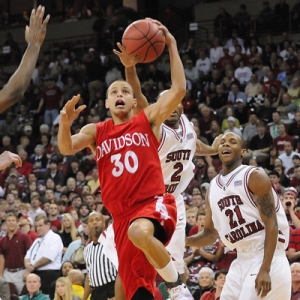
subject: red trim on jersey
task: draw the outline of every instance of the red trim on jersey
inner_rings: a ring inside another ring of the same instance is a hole
[[[166,138],[166,134],[164,128],[165,126],[166,125],[162,124],[162,128],[161,137],[160,144],[158,148],[158,153],[162,147],[164,143]]]
[[[251,171],[257,167],[252,167],[250,168],[246,171],[246,172],[244,176],[244,186],[246,193],[248,197],[248,198],[254,207],[257,207],[255,200],[252,195],[251,191],[249,190],[248,183],[248,178],[249,180],[248,176],[250,172]]]
[[[217,175],[216,182],[218,186],[219,186],[222,190],[223,186],[227,186],[227,188],[237,174],[241,171],[246,167],[248,166],[245,165],[232,175],[224,185],[222,184],[220,180],[221,176],[221,174]]]

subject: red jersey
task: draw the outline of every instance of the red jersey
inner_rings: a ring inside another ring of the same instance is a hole
[[[96,124],[96,153],[95,157],[98,167],[99,178],[101,185],[103,204],[111,214],[118,214],[129,211],[135,203],[142,202],[149,198],[164,194],[165,189],[158,152],[159,143],[154,134],[143,110],[141,113],[133,117],[129,122],[115,126],[112,119]]]

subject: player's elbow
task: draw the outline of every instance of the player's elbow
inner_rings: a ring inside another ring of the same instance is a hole
[[[73,153],[72,149],[67,147],[62,146],[58,146],[58,148],[61,154],[65,156],[70,155],[74,154]]]

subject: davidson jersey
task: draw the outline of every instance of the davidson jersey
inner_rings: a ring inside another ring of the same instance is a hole
[[[226,246],[231,249],[236,248],[238,252],[253,251],[258,251],[263,249],[265,240],[265,233],[264,224],[261,219],[258,210],[254,197],[248,188],[248,180],[251,173],[256,167],[242,165],[226,176],[218,175],[212,180],[210,186],[209,199],[212,212],[212,219],[215,227],[218,232],[221,239]],[[272,188],[274,198],[278,227],[278,236],[277,249],[284,251],[288,245],[289,233],[289,226],[282,206],[279,198],[276,193]]]
[[[152,130],[144,111],[135,116],[127,123],[118,125],[114,125],[112,119],[96,124],[96,152],[95,157],[98,167],[99,179],[101,183],[101,187],[103,203],[110,213],[114,214],[118,214],[129,211],[131,206],[137,202],[141,202],[153,197],[164,194],[165,190],[160,161],[158,155],[157,151],[159,144]]]
[[[196,143],[197,137],[192,124],[189,121],[185,115],[181,115],[180,120],[180,127],[181,133],[171,128],[164,124],[161,127],[161,142],[159,148],[159,157],[161,162],[166,192],[172,193],[176,199],[187,187],[193,177],[194,165],[192,161],[196,148]]]

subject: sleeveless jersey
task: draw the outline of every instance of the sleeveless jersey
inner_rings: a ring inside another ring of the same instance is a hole
[[[212,219],[215,227],[218,232],[221,239],[226,246],[232,250],[235,248],[238,252],[257,251],[264,249],[265,233],[264,224],[261,218],[254,198],[248,187],[248,183],[249,177],[253,170],[258,169],[255,167],[241,165],[226,176],[218,175],[212,180],[210,186],[209,199],[212,212]],[[272,187],[274,199],[278,226],[278,239],[276,249],[284,251],[288,245],[289,233],[289,226],[285,214],[279,198]]]
[[[193,171],[195,167],[192,161],[196,148],[196,143],[197,137],[192,124],[189,121],[185,115],[181,115],[180,119],[180,123],[182,131],[182,136],[175,130],[164,124],[161,127],[161,142],[159,148],[159,156],[161,163],[166,192],[172,193],[176,199],[187,187],[194,175]]]
[[[111,214],[119,214],[124,212],[128,212],[133,205],[138,202],[143,202],[149,198],[164,194],[164,185],[159,157],[157,151],[159,144],[154,134],[144,111],[135,116],[127,123],[118,125],[114,125],[112,119],[102,122],[96,124],[96,151],[95,158],[98,168],[99,178],[101,185],[103,204]]]

